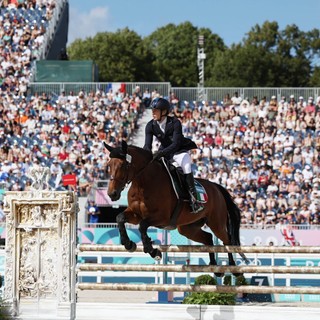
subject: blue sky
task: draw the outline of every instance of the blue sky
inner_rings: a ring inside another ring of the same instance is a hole
[[[158,28],[170,23],[179,24],[188,20],[195,26],[209,28],[212,32],[218,34],[224,41],[229,47],[232,43],[239,43],[255,24],[262,25],[266,20],[278,22],[280,29],[284,29],[288,25],[295,24],[303,31],[309,31],[315,28],[320,28],[320,0],[155,0],[69,0],[70,9],[68,45],[77,38],[84,39],[89,36],[93,36],[98,32],[112,32],[127,27],[144,37],[149,35]]]

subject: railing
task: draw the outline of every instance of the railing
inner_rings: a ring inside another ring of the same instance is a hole
[[[52,18],[49,22],[44,40],[44,42],[41,48],[41,52],[40,59],[45,59],[46,56],[48,52],[49,47],[49,43],[51,42],[56,31],[57,26],[59,21],[61,17],[61,14],[67,2],[67,0],[59,0],[61,1],[57,1],[55,7]]]
[[[316,246],[312,247],[311,246],[293,247],[264,246],[243,246],[221,245],[214,246],[210,245],[159,245],[155,247],[163,252],[176,252],[219,253],[259,253],[282,254],[284,253],[289,254],[289,253],[296,254],[320,254],[320,246]],[[98,251],[103,252],[129,252],[123,245],[93,244],[80,244],[77,249],[81,252],[94,252]],[[136,247],[135,252],[144,252],[144,248],[141,245]]]
[[[80,260],[77,266],[78,280],[77,288],[81,290],[118,290],[151,291],[203,292],[236,292],[259,293],[273,293],[320,294],[318,283],[320,268],[309,264],[312,260],[317,259],[320,247],[309,247],[243,246],[198,246],[182,245],[174,246],[162,245],[156,247],[163,252],[167,252],[173,258],[181,257],[185,259],[183,264],[172,264],[136,263],[137,259],[143,252],[143,246],[137,246],[135,253],[128,253],[123,246],[113,245],[99,245],[81,244],[77,249]],[[247,273],[265,275],[271,275],[271,287],[259,286],[246,286],[242,287],[228,286],[223,286],[200,288],[186,284],[175,285],[177,278],[186,279],[186,274],[192,273],[192,277],[196,277],[200,272]],[[242,260],[235,266],[225,265],[226,253],[237,252],[248,253],[249,265],[244,265]],[[195,260],[200,258],[205,260],[204,255],[210,252],[223,254],[225,258],[219,256],[219,266],[205,265]],[[133,262],[119,263],[120,252],[124,255],[134,256]],[[161,272],[169,272],[172,281],[170,285],[166,284],[161,276]],[[136,277],[139,270],[145,277],[142,285],[137,283]],[[117,257],[116,263],[106,263],[102,257]],[[183,253],[192,253],[193,264],[189,264],[190,258]],[[96,277],[97,283],[92,283],[92,277]],[[125,276],[128,283],[121,281]],[[152,282],[153,276],[155,284],[146,282]],[[301,284],[294,283],[297,279]],[[90,283],[85,281],[90,278]],[[121,279],[120,283],[114,282]],[[181,276],[175,274],[181,272]],[[152,275],[152,271],[157,273]]]
[[[242,224],[240,229],[257,229],[280,230],[278,226],[276,225],[267,225],[263,226],[256,224]],[[82,228],[118,228],[117,223],[84,223]],[[320,230],[320,225],[302,225],[295,224],[291,225],[283,225],[283,227],[290,228],[293,230]],[[138,229],[137,225],[130,224],[126,224],[126,227],[130,229]],[[6,227],[6,223],[4,222],[0,222],[0,228],[4,228]]]
[[[204,88],[206,100],[210,101],[214,100],[220,103],[228,93],[231,97],[234,92],[238,92],[240,97],[251,100],[255,95],[260,99],[265,96],[269,100],[274,94],[280,100],[282,96],[286,97],[288,101],[290,95],[294,95],[297,100],[300,95],[307,99],[312,96],[315,100],[320,94],[320,88],[258,88],[241,88],[230,87],[226,88]],[[146,83],[144,82],[123,82],[126,86],[126,91],[131,94],[138,85],[143,93],[147,88],[151,93],[154,89],[161,95],[167,97],[169,96],[170,92],[174,92],[180,101],[198,101],[198,87],[192,87],[185,88],[175,87],[171,87],[171,83],[165,82]],[[31,94],[35,92],[59,95],[63,89],[67,92],[72,91],[76,92],[82,90],[86,92],[101,90],[107,92],[111,85],[116,85],[120,83],[96,82],[98,83],[30,83]]]
[[[275,230],[279,229],[280,230],[279,226],[275,225],[266,225],[262,226],[259,224],[242,224],[241,227],[243,229],[262,229]],[[303,225],[294,224],[292,225],[283,225],[283,227],[290,228],[293,230],[320,230],[320,225]],[[82,226],[85,228],[117,228],[117,223],[86,223]],[[126,227],[130,229],[136,229],[139,227],[131,224],[127,224]]]
[[[239,96],[248,99],[250,102],[254,96],[257,96],[259,100],[265,97],[270,101],[271,96],[275,95],[280,102],[282,96],[286,97],[288,102],[290,95],[294,95],[297,101],[299,96],[303,96],[307,100],[309,96],[315,99],[320,95],[320,88],[258,88],[239,88],[235,87],[219,88],[208,87],[204,89],[204,95],[208,101],[216,100],[219,105],[223,101],[224,97],[228,94],[232,97],[234,92],[238,92]],[[199,101],[198,96],[200,90],[196,87],[183,88],[177,87],[171,87],[171,89],[180,100],[195,101]]]
[[[31,94],[38,93],[45,93],[49,95],[53,95],[58,96],[63,90],[67,93],[71,91],[78,92],[83,89],[87,93],[91,91],[95,92],[101,90],[104,92],[108,92],[110,87],[114,86],[118,87],[123,83],[107,82],[86,83],[76,82],[57,82],[59,83],[51,82],[32,82],[29,86]],[[130,94],[134,92],[136,87],[139,86],[142,94],[147,88],[151,92],[155,90],[161,95],[168,97],[170,92],[170,83],[166,82],[156,82],[152,83],[136,82],[123,82],[126,87],[126,91]]]
[[[290,287],[290,282],[296,280],[305,280],[316,281],[320,278],[317,274],[319,268],[314,261],[318,261],[318,253],[311,253],[312,249],[305,250],[303,247],[272,247],[279,253],[266,253],[271,248],[267,247],[263,250],[265,253],[252,253],[257,250],[253,247],[247,250],[252,252],[245,254],[249,261],[249,265],[243,264],[242,258],[234,256],[239,267],[243,268],[242,272],[246,273],[260,273],[265,275],[271,272],[278,274],[270,277],[271,286],[279,279],[285,279],[286,284]],[[111,245],[115,248],[111,251],[105,250],[109,245],[85,245],[78,245],[77,252],[78,261],[77,268],[80,277],[79,282],[85,281],[83,277],[96,277],[97,282],[101,283],[104,277],[108,277],[115,281],[123,277],[132,277],[133,281],[137,275],[134,273],[128,274],[128,270],[123,271],[121,266],[116,274],[110,269],[106,270],[111,263],[105,261],[116,261],[116,266],[120,265],[126,266],[130,269],[134,269],[137,263],[142,263],[144,267],[151,260],[138,245],[137,251],[133,253],[126,252],[121,246]],[[184,246],[170,246],[174,248],[169,250],[167,258],[169,263],[169,269],[172,268],[169,272],[173,272],[172,277],[178,279],[179,275],[172,271],[176,268],[181,268],[185,272],[190,272],[188,261],[192,260],[193,264],[201,265],[208,272],[213,267],[207,264],[208,255],[205,251],[205,247],[199,246],[199,252],[184,253],[174,249],[177,247],[186,247]],[[210,248],[210,251],[219,251],[218,260],[219,267],[215,266],[217,272],[221,272],[223,268],[228,269],[228,259],[224,249],[218,246],[214,248]],[[163,275],[161,271],[155,275],[150,273],[152,270],[145,270],[144,277],[155,278],[157,282],[162,282]],[[293,271],[293,276],[286,272],[286,267],[290,267]],[[194,277],[199,276],[198,272],[192,270]],[[303,274],[308,266],[308,276],[302,275]],[[102,272],[102,264],[106,264],[105,270]],[[158,264],[153,264],[152,267],[145,267],[151,269]],[[164,249],[167,246],[157,246]],[[300,251],[308,253],[296,253]],[[252,272],[252,268],[258,269]],[[269,268],[270,272],[264,269]],[[87,250],[93,249],[92,252]],[[123,265],[120,261],[124,261]]]

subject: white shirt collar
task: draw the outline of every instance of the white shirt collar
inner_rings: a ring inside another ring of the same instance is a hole
[[[167,117],[166,117],[160,122],[161,121],[157,121],[158,125],[159,125],[161,130],[164,132],[165,132],[165,128],[167,121]]]

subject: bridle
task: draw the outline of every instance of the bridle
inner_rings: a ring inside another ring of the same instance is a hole
[[[121,191],[126,187],[135,179],[139,176],[142,172],[152,161],[148,162],[147,165],[142,168],[136,173],[134,169],[136,167],[135,166],[132,162],[132,156],[127,153],[125,156],[124,161],[124,163],[122,164],[120,169],[124,168],[125,171],[126,169],[126,174],[124,178],[122,179],[116,178],[111,175],[110,179],[108,180],[113,181],[115,181],[122,185]],[[132,168],[132,174],[131,179],[129,176],[130,168]]]
[[[123,159],[124,161],[121,165],[121,166],[120,170],[124,169],[126,173],[123,179],[116,178],[112,175],[111,175],[109,180],[112,181],[118,182],[122,187],[121,186],[121,191],[133,180],[131,179],[130,181],[129,176],[129,170],[131,166],[133,166],[131,162],[132,158],[130,155],[126,154],[125,158]]]

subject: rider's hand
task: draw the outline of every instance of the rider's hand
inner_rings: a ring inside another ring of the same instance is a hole
[[[164,154],[162,151],[159,151],[153,154],[153,161],[158,160],[165,155]]]

